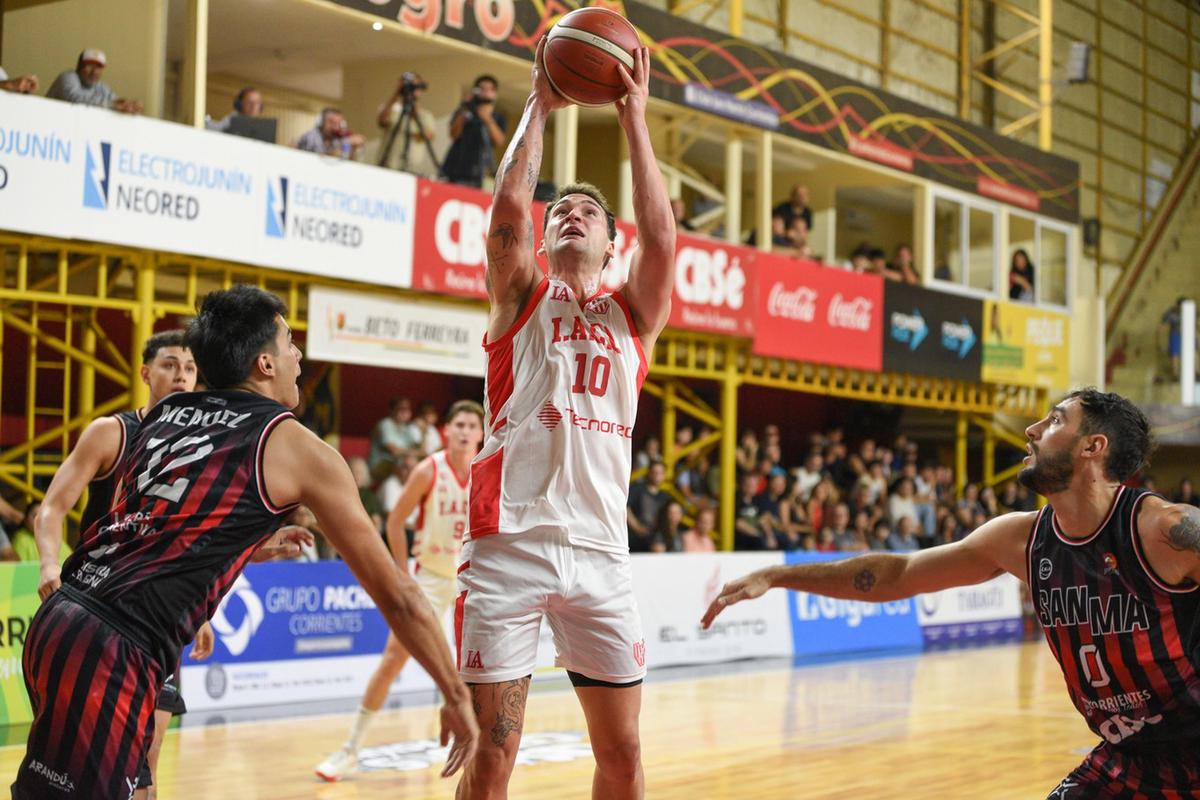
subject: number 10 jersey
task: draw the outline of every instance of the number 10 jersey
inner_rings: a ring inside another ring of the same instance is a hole
[[[567,284],[547,278],[541,282],[518,319],[502,337],[484,344],[487,363],[485,394],[486,421],[484,446],[472,465],[469,538],[551,529],[566,533],[571,544],[616,553],[628,553],[626,510],[631,464],[631,441],[639,394],[648,366],[625,298],[618,293],[593,296],[581,304]]]

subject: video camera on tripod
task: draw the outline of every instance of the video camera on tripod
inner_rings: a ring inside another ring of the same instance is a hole
[[[436,170],[440,170],[441,166],[434,152],[427,132],[416,111],[416,92],[428,89],[428,84],[415,72],[405,72],[401,75],[399,88],[397,93],[400,99],[401,113],[389,132],[378,162],[379,166],[386,167],[397,136],[402,134],[403,140],[400,169],[407,170],[409,166],[409,153],[414,126],[427,150],[431,161]]]

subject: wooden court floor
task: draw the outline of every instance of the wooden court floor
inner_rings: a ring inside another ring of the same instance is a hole
[[[645,686],[642,732],[648,798],[671,800],[777,800],[801,798],[1043,798],[1096,741],[1068,701],[1060,671],[1041,642],[906,656],[746,671],[704,677],[652,679]],[[344,740],[350,714],[182,728],[168,733],[160,766],[160,799],[195,800],[202,798],[357,800],[453,797],[454,783],[437,778],[437,753],[429,753],[435,715],[431,705],[382,711],[367,738],[367,762],[375,769],[334,785],[315,779],[311,767]],[[531,692],[525,728],[529,742],[513,775],[511,799],[564,800],[589,797],[592,764],[586,742],[584,721],[568,685]],[[23,752],[22,746],[0,749],[4,794]]]

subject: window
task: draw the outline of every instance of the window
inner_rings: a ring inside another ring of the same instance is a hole
[[[1024,250],[1034,267],[1034,296],[1024,301],[1064,307],[1068,305],[1068,289],[1071,237],[1069,228],[1041,219],[1013,213],[1009,217],[1009,249],[1002,259],[1001,297],[1010,297],[1012,259],[1019,250]]]
[[[933,233],[935,268],[934,277],[936,281],[970,290],[974,293],[994,294],[997,287],[997,214],[994,207],[981,203],[975,203],[934,194],[934,229]]]

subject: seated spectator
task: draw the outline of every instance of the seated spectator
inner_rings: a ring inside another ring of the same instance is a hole
[[[676,486],[687,501],[694,505],[702,505],[713,498],[708,491],[706,477],[711,467],[711,459],[707,453],[697,452],[677,463]]]
[[[347,462],[358,489],[359,499],[377,529],[381,532],[385,530],[384,524],[385,520],[383,508],[376,494],[371,488],[371,475],[367,461],[361,457],[351,457]]]
[[[836,537],[834,531],[829,526],[821,529],[815,549],[818,552],[828,553],[833,552],[838,552],[839,549],[836,542]]]
[[[887,551],[891,549],[889,546],[889,540],[892,536],[892,528],[886,519],[880,518],[874,525],[869,538],[869,549],[873,551]]]
[[[716,548],[714,536],[716,517],[716,511],[712,508],[702,508],[697,513],[694,527],[686,531],[682,536],[682,551],[687,552],[714,552]]]
[[[642,449],[635,454],[633,462],[633,466],[635,470],[647,469],[652,463],[662,460],[661,444],[659,439],[654,436],[649,436],[645,441]]]
[[[1194,491],[1192,482],[1190,478],[1185,477],[1181,481],[1178,488],[1173,497],[1173,503],[1189,504],[1195,506],[1200,506],[1200,499]]]
[[[56,78],[47,93],[47,98],[62,100],[73,103],[108,108],[124,113],[139,114],[143,111],[143,104],[137,100],[117,98],[114,91],[100,79],[106,65],[106,56],[103,51],[89,48],[83,51],[78,58],[75,69],[65,71]]]
[[[764,519],[761,511],[755,500],[760,477],[756,471],[752,470],[745,473],[739,481],[739,491],[735,501],[735,549],[741,551],[776,550],[777,546],[773,528],[768,521]]]
[[[819,530],[826,525],[825,519],[826,515],[825,510],[828,505],[836,502],[837,494],[833,484],[829,479],[823,478],[813,489],[806,508],[806,512],[810,525],[815,529]]]
[[[681,552],[684,531],[683,522],[684,511],[682,505],[676,501],[670,500],[662,507],[652,533],[650,548],[650,553]]]
[[[368,459],[372,477],[378,481],[391,473],[398,459],[407,454],[417,454],[421,452],[423,433],[413,422],[413,411],[411,402],[408,398],[403,397],[392,400],[389,415],[378,422],[371,433]]]
[[[415,450],[402,455],[393,462],[392,472],[381,481],[376,491],[380,506],[382,507],[384,520],[398,501],[399,497],[413,470],[419,462],[419,458]],[[410,523],[415,526],[416,517],[418,513],[415,509],[406,524]]]
[[[295,148],[304,151],[350,159],[357,158],[366,139],[361,135],[350,131],[340,110],[332,107],[326,107],[322,111],[314,128],[301,135],[295,143]]]
[[[914,264],[912,248],[907,244],[899,244],[896,249],[891,269],[899,274],[901,282],[918,286],[921,282],[920,275]]]
[[[792,241],[788,238],[786,233],[793,225],[794,220],[798,218],[803,220],[805,233],[813,228],[812,210],[809,206],[809,193],[807,187],[798,184],[793,187],[789,199],[779,204],[772,209],[772,224],[773,244],[792,245]]]
[[[893,527],[899,528],[899,520],[906,517],[911,518],[915,526],[918,521],[917,506],[915,495],[915,489],[913,481],[907,477],[901,477],[896,485],[896,492],[887,499],[888,518]]]
[[[857,483],[849,497],[848,504],[852,515],[856,515],[860,513],[866,513],[873,518],[877,513],[878,506],[876,502],[872,497],[871,487],[862,483]]]
[[[633,482],[630,487],[627,505],[627,520],[629,532],[629,544],[631,552],[650,552],[655,525],[661,512],[671,498],[661,487],[665,478],[665,465],[660,460],[650,465],[644,478]]]
[[[1035,268],[1027,252],[1023,249],[1018,249],[1013,254],[1010,265],[1009,280],[1009,299],[1014,301],[1031,303],[1035,301],[1034,285],[1035,277]]]
[[[842,552],[855,552],[867,549],[867,542],[850,524],[850,515],[848,506],[844,503],[837,503],[834,508],[830,527],[834,534],[834,540],[838,550]]]
[[[806,458],[803,465],[793,470],[794,485],[793,489],[795,498],[800,501],[807,502],[813,489],[820,481],[824,475],[822,457],[819,450],[812,450]]]
[[[953,513],[947,513],[940,519],[934,541],[935,545],[947,544],[952,543],[961,539],[958,519]]]
[[[775,466],[768,475],[766,488],[754,498],[764,525],[768,525],[774,533],[780,549],[787,550],[799,549],[801,541],[800,533],[795,527],[793,509],[787,493],[788,484],[787,473],[782,467]]]
[[[736,453],[736,461],[739,471],[744,472],[754,471],[759,466],[759,451],[760,447],[755,430],[747,429],[742,434]]]
[[[1036,509],[1036,502],[1027,488],[1015,481],[1009,481],[1002,488],[998,503],[1001,510],[1006,512],[1017,511],[1031,511]]]
[[[876,521],[876,516],[870,511],[864,509],[853,514],[853,519],[852,528],[857,538],[870,544],[873,528]]]
[[[264,105],[261,93],[254,86],[246,86],[240,90],[233,100],[233,108],[231,112],[219,121],[206,123],[206,129],[222,132],[228,132],[233,121],[240,117],[258,117],[262,115]]]
[[[894,271],[888,263],[885,251],[882,248],[874,247],[869,250],[868,256],[869,266],[867,272],[870,274],[882,276],[886,279],[899,282],[901,279],[901,275],[898,271]]]
[[[2,68],[0,68],[0,90],[16,93],[29,94],[37,91],[39,81],[36,75],[19,75],[14,78],[10,78],[7,72]]]
[[[870,257],[872,250],[870,246],[865,242],[863,242],[851,252],[848,267],[849,270],[857,273],[871,273],[871,261]]]
[[[887,478],[881,461],[876,460],[871,462],[867,469],[861,473],[857,480],[856,485],[865,486],[870,490],[870,503],[880,503],[887,497]],[[862,461],[854,454],[850,459],[852,468],[857,470]]]
[[[423,403],[414,423],[420,434],[420,449],[424,455],[430,455],[444,449],[441,428],[439,424],[439,414],[435,406],[431,403]]]
[[[920,549],[920,545],[916,535],[917,528],[915,518],[911,517],[900,517],[894,531],[887,539],[888,549],[894,552],[911,552]]]
[[[687,217],[686,205],[681,198],[673,198],[671,201],[671,206],[677,229],[689,231],[695,231],[694,227],[690,222]]]
[[[1001,512],[994,488],[990,486],[986,486],[980,491],[979,500],[979,504],[984,512],[987,519],[999,516]]]

